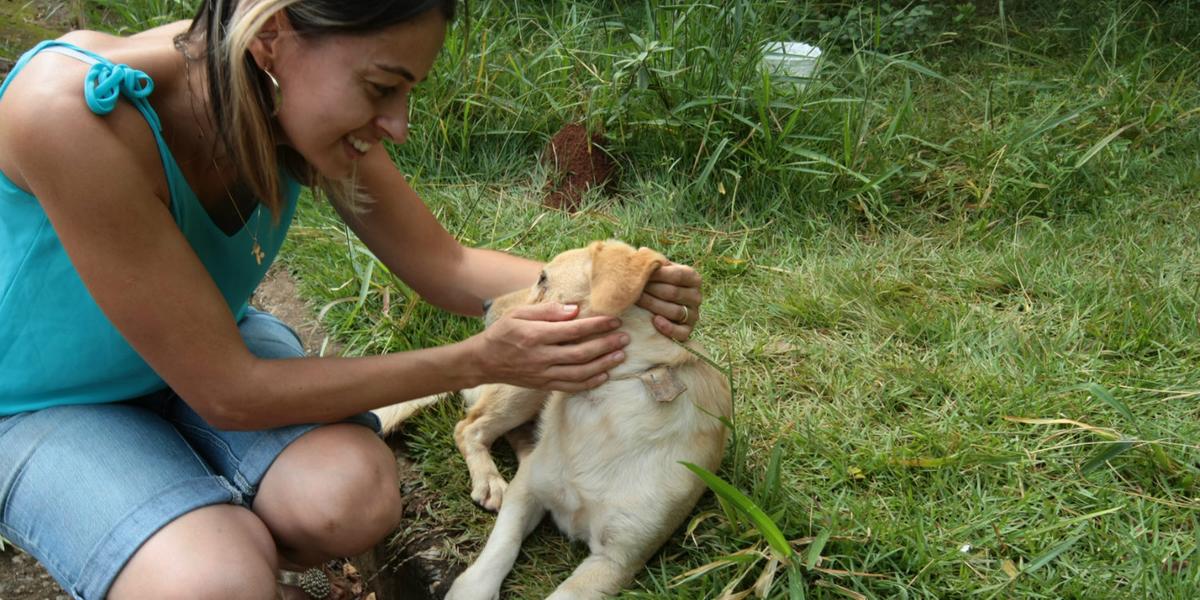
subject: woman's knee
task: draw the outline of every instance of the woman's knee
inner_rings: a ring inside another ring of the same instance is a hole
[[[270,533],[260,519],[247,509],[228,505],[218,505],[198,509],[173,521],[153,535],[134,555],[119,574],[109,591],[108,597],[117,600],[128,598],[231,599],[264,600],[275,597],[278,557]]]
[[[319,428],[300,438],[281,454],[264,478],[254,507],[284,548],[327,557],[350,556],[367,550],[395,528],[399,520],[402,506],[396,475],[395,459],[390,449],[369,429],[356,425],[340,424]]]

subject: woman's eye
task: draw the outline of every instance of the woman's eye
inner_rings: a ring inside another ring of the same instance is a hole
[[[375,83],[369,83],[372,92],[378,96],[385,97],[394,94],[396,90],[396,86],[388,86]]]

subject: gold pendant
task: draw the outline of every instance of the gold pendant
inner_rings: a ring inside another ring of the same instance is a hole
[[[254,256],[258,265],[261,265],[265,256],[260,246],[256,240],[253,246],[252,253]]]

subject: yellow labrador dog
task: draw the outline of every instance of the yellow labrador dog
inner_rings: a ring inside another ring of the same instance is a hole
[[[718,417],[732,415],[731,393],[722,373],[652,328],[650,313],[635,305],[651,273],[668,261],[659,253],[609,240],[559,254],[546,267],[537,285],[496,299],[485,316],[489,325],[517,306],[545,302],[579,304],[580,316],[603,315],[619,316],[631,340],[625,349],[627,360],[611,371],[609,380],[598,388],[578,393],[536,391],[499,384],[482,386],[463,393],[472,404],[467,416],[456,427],[455,438],[472,474],[472,497],[486,508],[500,509],[496,524],[480,556],[452,585],[447,600],[496,599],[524,539],[548,511],[565,535],[588,544],[592,553],[552,595],[555,600],[597,598],[618,593],[688,515],[706,486],[679,462],[692,462],[715,472],[723,455],[727,432]],[[492,442],[540,415],[536,445],[520,437],[511,438],[521,463],[511,484],[506,485],[489,453]],[[397,420],[394,415],[382,415],[389,428]]]

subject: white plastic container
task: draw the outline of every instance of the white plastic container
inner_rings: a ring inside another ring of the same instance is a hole
[[[795,86],[797,89],[801,89],[809,82],[815,78],[819,65],[819,60],[822,53],[819,47],[800,42],[769,42],[763,46],[763,67],[774,82]]]

